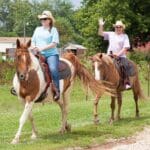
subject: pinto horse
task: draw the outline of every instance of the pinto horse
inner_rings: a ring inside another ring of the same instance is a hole
[[[115,89],[117,94],[118,110],[116,120],[120,119],[120,115],[122,103],[122,91],[126,90],[124,87],[124,86],[121,81],[122,81],[121,77],[115,64],[114,63],[112,58],[108,55],[104,53],[98,53],[93,56],[89,58],[93,61],[93,67],[95,74],[95,79],[98,80],[104,81],[104,83],[107,87],[107,83],[105,84],[106,81],[112,83],[112,88],[114,88]],[[141,88],[138,76],[138,71],[137,67],[135,63],[131,61],[129,61],[134,67],[135,73],[134,75],[129,77],[130,82],[132,91],[133,91],[134,98],[136,109],[136,117],[139,117],[139,113],[138,100],[140,98],[145,98],[141,89]],[[114,123],[113,122],[115,118],[114,116],[115,106],[115,97],[113,96],[111,96],[111,105],[110,103],[111,109],[111,114],[110,123]],[[96,99],[95,100],[95,104],[94,108],[95,112],[95,121],[99,121],[98,118],[98,111],[97,113],[99,98],[98,98]],[[109,86],[110,88],[110,85]]]
[[[37,133],[35,127],[33,118],[32,113],[32,108],[37,99],[38,99],[45,89],[47,85],[43,70],[41,65],[37,57],[31,52],[29,48],[31,44],[31,40],[26,43],[22,43],[17,39],[16,43],[17,47],[15,53],[15,57],[16,73],[13,80],[13,85],[19,99],[23,102],[24,106],[24,110],[21,116],[19,123],[19,127],[17,132],[13,140],[12,139],[12,144],[14,144],[18,143],[21,135],[21,133],[23,126],[28,118],[29,118],[30,121],[32,125],[32,134],[31,138],[34,139],[37,137]],[[66,64],[70,70],[71,74],[64,79],[60,79],[60,100],[56,101],[56,103],[60,106],[62,115],[62,123],[61,127],[60,132],[63,133],[66,131],[70,130],[70,126],[67,122],[68,104],[68,100],[67,100],[69,92],[74,81],[76,76],[78,76],[85,86],[90,88],[92,92],[98,96],[102,96],[105,93],[110,94],[111,90],[103,85],[102,83],[98,83],[85,67],[85,66],[81,64],[77,57],[70,53],[63,56],[60,60]],[[47,90],[47,97],[41,102],[49,100],[47,101],[53,100],[52,86],[51,83],[49,87]]]

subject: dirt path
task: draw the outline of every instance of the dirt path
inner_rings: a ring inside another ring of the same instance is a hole
[[[133,136],[128,138],[124,138],[117,140],[114,139],[110,140],[109,141],[109,142],[103,145],[99,146],[95,146],[91,148],[85,149],[88,150],[150,150],[150,127],[145,127],[143,131]]]
[[[150,150],[150,127],[145,127],[143,131],[139,132],[138,133],[131,137],[118,139],[109,139],[107,143],[106,141],[106,144],[100,145],[90,146],[92,147],[84,149],[80,147],[70,148],[64,149],[67,150]]]

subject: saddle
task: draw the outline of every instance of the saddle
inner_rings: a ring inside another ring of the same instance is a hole
[[[132,62],[126,58],[122,57],[113,57],[113,55],[110,55],[110,56],[113,60],[113,62],[115,66],[118,71],[119,74],[121,78],[120,79],[120,86],[123,85],[123,88],[126,83],[130,83],[129,77],[131,77],[135,75],[136,74],[136,70]]]
[[[50,75],[51,74],[47,63],[46,60],[46,58],[40,54],[36,54],[36,56],[39,60],[43,71],[45,76],[45,80],[49,83],[52,82],[52,79]],[[70,68],[67,63],[61,60],[59,60],[59,64],[58,68],[59,72],[59,79],[62,80],[60,79],[65,79],[69,77],[70,75],[71,77],[71,72]]]
[[[39,61],[42,68],[42,70],[44,74],[45,80],[47,83],[46,87],[44,91],[41,95],[35,102],[40,102],[44,99],[46,98],[47,94],[48,87],[49,87],[51,83],[52,87],[52,91],[53,93],[57,90],[55,90],[56,88],[52,81],[51,73],[49,69],[48,65],[46,61],[46,58],[39,53],[38,52],[35,56],[37,57]],[[63,62],[65,61],[60,60],[59,63],[59,68],[58,66],[59,72],[59,80],[64,79],[65,79],[71,76],[71,72],[70,68],[67,63]]]
[[[127,75],[128,76],[133,76],[137,73],[136,72],[135,68],[132,62],[126,58],[118,57],[114,58],[114,61],[113,61],[116,67],[120,74],[122,74],[122,73]]]

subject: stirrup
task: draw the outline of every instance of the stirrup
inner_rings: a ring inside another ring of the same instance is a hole
[[[17,96],[16,90],[15,90],[13,86],[10,90],[11,94],[15,96]]]

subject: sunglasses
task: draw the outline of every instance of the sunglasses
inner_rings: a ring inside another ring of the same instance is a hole
[[[47,18],[41,18],[43,19],[39,19],[42,21],[50,20]]]
[[[114,28],[122,28],[122,26],[117,26]]]

